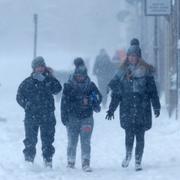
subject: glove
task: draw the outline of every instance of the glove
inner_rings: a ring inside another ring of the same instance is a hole
[[[108,95],[110,91],[111,90],[109,86],[107,86],[106,91],[107,96]]]
[[[160,113],[160,110],[159,109],[155,109],[154,112],[154,114],[156,118],[159,117]]]
[[[31,106],[31,103],[29,102],[27,102],[24,109],[26,110],[24,111],[26,111],[30,110]]]
[[[68,121],[62,121],[63,125],[66,126],[68,125]]]
[[[32,77],[33,75],[33,79],[35,79],[41,82],[45,80],[45,76],[41,73],[33,73]]]
[[[54,70],[50,67],[46,67],[45,73],[46,71],[47,75],[52,76],[54,76]]]
[[[97,105],[93,107],[93,110],[97,113],[101,111],[101,106],[99,105]]]
[[[109,110],[106,112],[107,114],[105,118],[105,119],[110,120],[114,119],[114,112],[113,112]]]
[[[64,113],[62,113],[61,116],[61,120],[63,125],[66,126],[68,125],[69,121],[68,114]]]

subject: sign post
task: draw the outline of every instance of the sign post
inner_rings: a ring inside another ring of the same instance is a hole
[[[170,16],[172,13],[172,0],[144,0],[145,2],[144,11],[146,16],[154,16],[154,54],[155,64],[157,71],[156,76],[157,74],[157,82],[160,83],[159,76],[159,67],[159,51],[158,34],[158,17],[163,16]],[[177,114],[178,109],[176,106],[176,116]],[[178,68],[177,71],[178,73]],[[176,0],[178,1],[180,0]]]
[[[145,0],[145,15],[150,16],[162,16],[169,15],[171,14],[172,4],[172,0]]]

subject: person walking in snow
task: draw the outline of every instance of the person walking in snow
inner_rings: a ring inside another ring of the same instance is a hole
[[[110,58],[105,49],[101,49],[98,56],[96,57],[93,69],[93,74],[97,77],[98,87],[100,89],[100,93],[101,91],[103,97],[102,102],[103,107],[105,107],[107,102],[107,86],[108,82],[112,79],[113,76],[115,71],[115,67],[113,63],[111,62]]]
[[[110,82],[109,86],[112,92],[111,97],[111,101],[107,112],[106,119],[110,120],[114,117],[114,113],[117,107],[120,106],[120,122],[121,126],[125,131],[125,138],[126,154],[125,158],[122,163],[122,167],[127,168],[132,157],[132,153],[134,141],[136,137],[135,162],[135,170],[142,170],[142,166],[141,163],[143,154],[144,146],[144,141],[145,131],[149,130],[152,125],[152,120],[151,107],[152,105],[154,112],[156,118],[160,115],[160,104],[157,90],[155,82],[153,75],[154,68],[150,65],[145,62],[141,59],[141,49],[136,45],[131,45],[127,53],[127,58],[125,62],[121,65],[119,71]]]
[[[73,61],[76,67],[73,75],[69,78],[68,82],[64,84],[64,87],[61,102],[61,117],[62,123],[66,126],[67,130],[68,141],[67,154],[67,168],[74,168],[76,159],[76,151],[79,135],[81,142],[81,151],[82,169],[86,172],[91,172],[92,170],[90,167],[91,140],[92,131],[93,131],[94,122],[93,115],[93,111],[98,112],[100,111],[100,105],[102,98],[102,96],[95,84],[90,79],[87,73],[86,67],[82,58],[77,58]]]
[[[62,88],[58,80],[53,76],[50,68],[47,68],[43,57],[40,56],[35,58],[32,62],[32,67],[33,71],[32,74],[21,83],[18,89],[17,96],[16,98],[18,103],[25,111],[25,118],[24,122],[25,132],[25,136],[24,143],[25,147],[23,151],[25,157],[25,161],[33,163],[36,153],[36,146],[38,138],[38,129],[40,129],[40,133],[42,144],[42,154],[44,162],[46,167],[52,167],[52,160],[55,149],[53,145],[54,139],[56,121],[54,113],[55,108],[53,95],[54,95],[60,92]]]

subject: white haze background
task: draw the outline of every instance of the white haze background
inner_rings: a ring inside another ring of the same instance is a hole
[[[23,0],[0,0],[0,84],[0,118],[4,117],[6,121],[0,123],[0,179],[5,180],[37,180],[41,179],[46,180],[79,180],[83,179],[102,180],[116,179],[123,180],[179,180],[180,176],[180,126],[179,121],[175,121],[174,118],[169,119],[166,111],[164,107],[164,100],[161,98],[162,110],[160,118],[156,119],[153,118],[153,128],[146,135],[146,143],[143,164],[144,170],[141,172],[134,172],[134,159],[128,169],[121,169],[121,162],[124,156],[124,131],[120,128],[119,121],[118,110],[116,113],[116,118],[111,122],[104,120],[106,110],[102,110],[101,114],[95,114],[95,126],[92,141],[92,163],[93,173],[87,174],[81,171],[80,153],[78,150],[77,163],[77,168],[72,171],[66,170],[66,147],[67,143],[66,132],[60,120],[59,103],[56,104],[56,111],[57,121],[55,142],[56,152],[54,159],[54,166],[53,170],[46,170],[43,165],[40,148],[42,144],[38,143],[35,164],[33,167],[27,167],[24,162],[22,151],[23,147],[24,130],[23,124],[24,112],[17,104],[15,98],[18,86],[22,80],[28,76],[31,72],[31,61],[33,57],[33,13],[39,13],[38,44],[38,55],[43,55],[47,62],[47,64],[57,70],[62,69],[73,69],[72,61],[74,57],[81,56],[84,58],[89,58],[91,66],[95,56],[102,47],[106,48],[112,57],[115,50],[120,47],[126,47],[131,37],[127,36],[128,21],[123,22],[118,22],[116,17],[118,12],[125,9],[130,9],[123,0]]]

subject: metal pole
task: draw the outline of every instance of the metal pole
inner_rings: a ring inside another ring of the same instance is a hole
[[[34,14],[34,48],[33,57],[35,58],[37,55],[37,38],[38,24],[38,14]]]
[[[179,73],[180,69],[180,21],[179,23],[180,17],[180,1],[178,0],[176,0],[176,19],[177,27],[176,25],[177,29],[177,61],[176,59],[177,65],[177,78],[176,82],[177,82],[176,84],[177,92],[176,113],[176,119],[177,121],[179,117],[180,103],[180,98],[179,100],[180,96],[180,71]]]
[[[154,58],[155,62],[156,74],[156,79],[158,84],[157,84],[159,87],[159,83],[158,70],[159,70],[158,67],[159,69],[158,64],[158,19],[157,18],[159,17],[155,16],[154,19]]]

